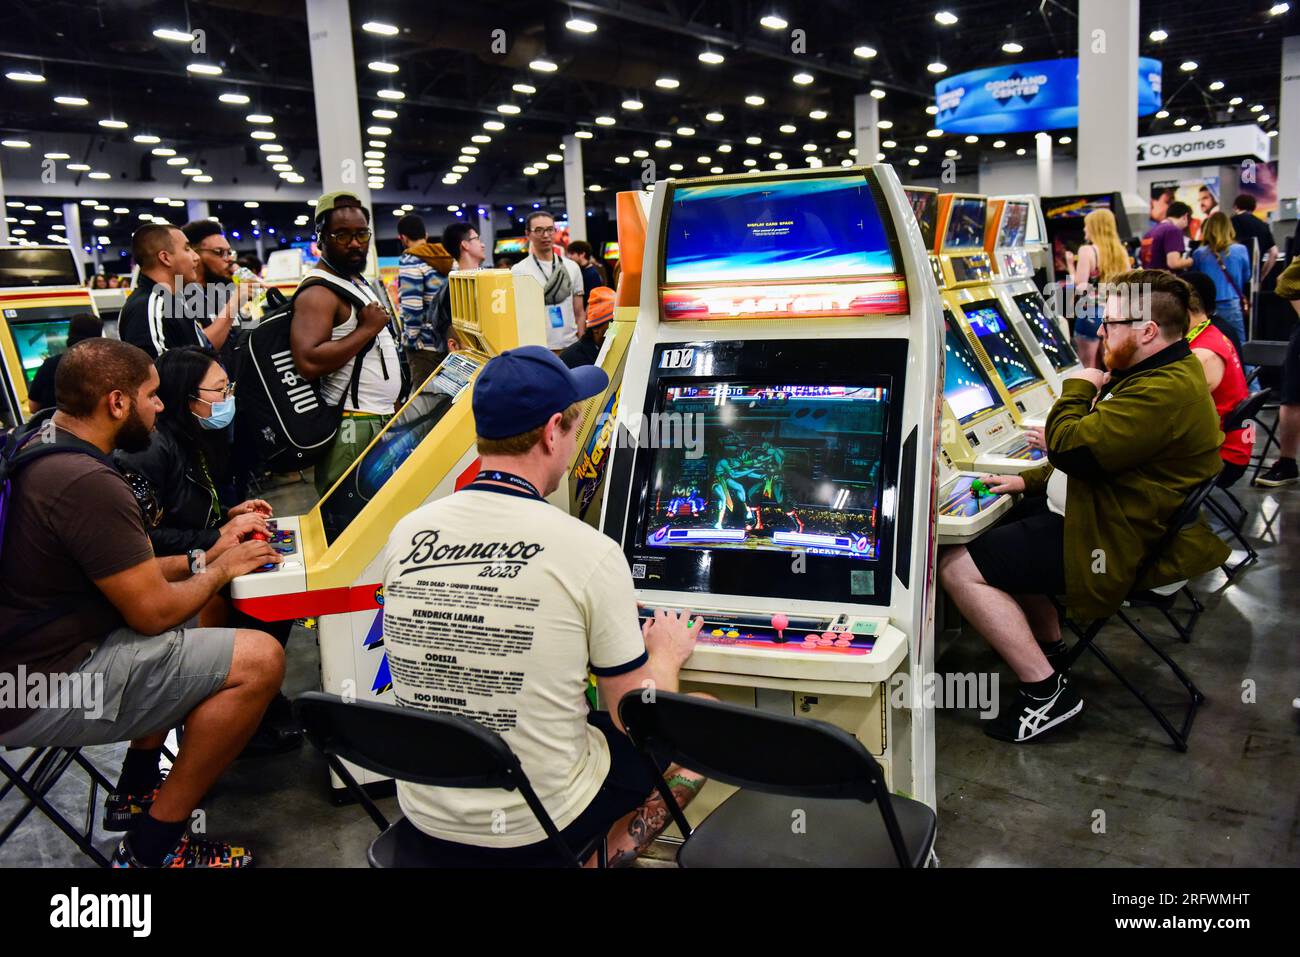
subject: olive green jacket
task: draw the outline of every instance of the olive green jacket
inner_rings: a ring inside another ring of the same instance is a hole
[[[1114,614],[1131,590],[1168,584],[1211,571],[1231,553],[1201,518],[1184,530],[1143,581],[1134,582],[1140,564],[1159,542],[1170,518],[1196,486],[1220,472],[1219,448],[1224,438],[1200,363],[1182,340],[1126,370],[1115,372],[1094,403],[1097,390],[1087,380],[1067,379],[1047,419],[1045,436],[1050,464],[1023,473],[1027,493],[1043,493],[1054,467],[1068,475],[1064,531],[1067,610],[1075,620],[1085,621]]]

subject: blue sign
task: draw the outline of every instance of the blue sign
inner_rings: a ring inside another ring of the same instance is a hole
[[[970,71],[945,78],[935,85],[937,107],[936,126],[949,133],[966,134],[991,134],[1025,132],[1078,127],[1078,62],[1077,57],[1026,62]],[[1162,66],[1158,59],[1141,57],[1138,66],[1138,116],[1147,116],[1161,107]]]

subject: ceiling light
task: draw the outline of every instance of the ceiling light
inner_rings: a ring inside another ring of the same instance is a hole
[[[44,159],[59,160],[66,160],[70,159],[70,154],[59,152],[51,152],[44,154]]]
[[[43,75],[22,71],[11,71],[6,73],[6,78],[16,82],[35,83],[42,83],[46,81]]]
[[[958,150],[954,149],[949,149],[945,151],[945,156],[950,158],[954,158],[959,156]]]
[[[654,144],[656,148],[664,149],[672,147],[672,141],[665,138],[661,138],[656,140]]]
[[[768,29],[775,30],[783,30],[788,26],[788,22],[778,14],[773,13],[763,16],[759,21],[762,26]]]
[[[204,175],[195,176],[193,179],[194,182],[199,183],[211,183],[213,178],[209,175],[204,174]]]
[[[724,171],[723,167],[715,166],[710,168],[709,173],[716,175],[722,174]]]
[[[948,26],[955,25],[958,21],[958,17],[949,11],[941,11],[934,14],[934,20],[941,25]]]
[[[932,104],[926,107],[925,112],[930,116],[937,115],[938,109],[936,105]]]
[[[852,132],[848,130],[838,130],[836,134],[837,138],[844,139],[848,139],[852,137]]]
[[[383,61],[372,61],[368,63],[368,68],[373,71],[390,74],[398,72],[400,68],[395,64]]]
[[[707,165],[712,163],[712,158],[706,155],[702,155],[697,157],[697,162],[703,165]]]
[[[258,147],[261,151],[269,153],[279,153],[283,151],[283,147],[279,144],[273,143],[263,143]]]
[[[923,154],[928,152],[928,147],[923,144],[917,144],[914,148],[915,153]]]
[[[1026,149],[1022,147],[1016,150],[1016,155],[1021,156],[1026,155]]]
[[[809,118],[818,121],[826,119],[828,115],[826,111],[819,109],[815,109],[809,112]]]
[[[878,52],[875,48],[866,45],[862,45],[854,48],[854,55],[860,58],[869,59],[876,57]]]
[[[717,123],[725,121],[725,115],[716,111],[706,114],[705,119],[710,122]]]
[[[945,64],[939,61],[935,61],[927,64],[927,70],[932,73],[939,74],[946,72],[948,68]]]
[[[542,58],[538,58],[530,62],[529,67],[534,70],[540,72],[554,72],[558,69],[558,65],[552,61]]]
[[[675,78],[666,76],[657,78],[655,82],[656,87],[669,90],[676,89],[680,86],[680,81]]]
[[[1280,2],[1272,5],[1268,11],[1271,16],[1278,16],[1284,14],[1290,10],[1290,4],[1286,2]]]
[[[483,134],[476,134],[471,137],[471,142],[486,144],[491,142],[491,137]]]
[[[478,155],[481,151],[478,147],[472,146],[464,146],[461,151],[462,153],[470,155]]]
[[[749,145],[760,145],[762,141],[761,137],[754,135],[746,137],[746,143]]]
[[[746,104],[757,107],[765,105],[766,100],[762,95],[752,94],[745,97]]]
[[[138,134],[132,137],[135,143],[149,145],[160,143],[160,137],[150,134]]]
[[[377,91],[377,96],[382,99],[396,101],[404,99],[406,94],[402,91],[393,89],[382,89]]]
[[[562,163],[564,158],[561,154],[555,153],[546,154],[547,161],[554,163]],[[644,151],[636,151],[644,156]]]
[[[574,133],[574,137],[581,139],[590,139],[594,137],[594,133],[588,130],[579,130]]]
[[[189,164],[189,158],[181,156],[177,156],[166,159],[166,165],[175,167],[176,166],[183,166]]]
[[[217,76],[221,75],[223,71],[221,67],[215,64],[195,63],[187,64],[186,70],[190,73],[203,76]]]
[[[101,119],[98,124],[102,127],[110,129],[124,129],[129,125],[123,121],[115,119]]]
[[[263,130],[255,130],[250,133],[250,137],[257,140],[271,140],[275,139],[277,134],[271,131]]]
[[[498,106],[497,111],[506,115],[516,115],[521,113],[521,109],[518,105],[507,103]]]
[[[615,163],[622,165],[627,164],[631,162],[631,158],[627,156],[621,156],[621,155],[614,158]]]
[[[369,126],[366,131],[369,136],[388,136],[392,134],[392,129],[385,126]]]
[[[1174,120],[1174,125],[1179,127],[1183,126],[1187,124],[1187,119],[1180,117]]]
[[[877,120],[877,128],[886,130],[892,129],[894,125],[893,121],[887,119]],[[842,131],[840,133],[845,133],[849,131]],[[844,139],[848,137],[840,137]]]
[[[807,85],[814,82],[814,76],[805,72],[802,72],[792,75],[792,82],[799,85]]]
[[[1267,113],[1263,113],[1257,116],[1257,121],[1260,123],[1264,123],[1271,119],[1271,115]],[[1193,127],[1193,131],[1199,129],[1199,127]]]
[[[379,108],[372,111],[372,117],[384,120],[392,120],[398,117],[397,111],[384,108]]]
[[[732,152],[732,146],[729,144],[721,144],[717,147],[717,151],[724,154]]]
[[[792,124],[784,124],[779,127],[779,132],[786,134],[794,134],[798,129]]]
[[[710,50],[707,50],[698,54],[698,60],[706,64],[713,65],[719,65],[725,61],[725,57],[721,54]]]
[[[265,158],[268,162],[277,163],[285,163],[289,161],[287,155],[281,153],[279,154],[268,154]]]
[[[622,101],[621,106],[623,109],[631,111],[638,111],[644,108],[644,104],[640,101],[634,98],[630,98]]]
[[[567,21],[565,25],[570,31],[588,34],[596,32],[598,28],[596,23],[577,17],[573,17]]]
[[[292,171],[293,167],[289,164],[283,163],[277,163],[272,166],[272,169],[277,172],[281,172]]]
[[[1149,34],[1149,39],[1153,42],[1162,42],[1168,38],[1168,32],[1162,29],[1156,29]]]
[[[535,87],[529,84],[520,82],[512,85],[512,90],[518,93],[526,95],[532,95],[537,92]]]
[[[1250,106],[1250,111],[1257,113],[1263,111],[1263,106],[1260,104],[1255,104]]]
[[[239,105],[245,105],[250,102],[250,98],[246,95],[238,93],[224,93],[219,96],[219,100],[224,103]]]
[[[53,98],[55,103],[62,105],[80,107],[88,105],[88,99],[78,96],[65,96],[57,96]]]
[[[1010,54],[1017,54],[1023,52],[1023,46],[1017,42],[1013,41],[1007,41],[1002,44],[1001,48],[1003,52]]]
[[[1063,135],[1058,138],[1058,143],[1061,145],[1067,145],[1072,142],[1072,138],[1067,135]]]
[[[935,128],[927,131],[925,135],[929,138],[937,138],[943,135],[943,130],[939,128]]]
[[[612,126],[616,124],[615,117],[604,115],[595,117],[594,121],[597,125],[606,126]]]
[[[483,128],[492,131],[499,131],[505,129],[505,125],[503,122],[496,120],[488,120],[483,123]]]
[[[101,171],[93,171],[88,174],[88,178],[96,180],[106,180],[112,178],[109,173]]]
[[[373,21],[368,21],[362,25],[362,29],[366,32],[380,35],[389,36],[397,35],[400,29],[394,25]]]
[[[1154,114],[1156,119],[1165,119],[1169,117],[1169,111],[1165,109],[1161,109]]]
[[[768,158],[774,160],[779,160],[783,158],[783,154],[778,151],[773,151],[768,154]]]
[[[891,149],[897,147],[897,142],[891,139],[886,140],[882,141],[881,146],[887,149]]]
[[[83,163],[69,163],[67,167],[69,171],[82,172],[88,171],[92,168],[88,165]]]
[[[694,135],[696,131],[693,127],[687,126],[681,126],[676,129],[677,134],[683,136],[690,136]]]
[[[1003,140],[995,140],[992,144],[994,148],[998,149],[1002,149],[1006,146],[1006,142]]]
[[[31,145],[29,141],[18,139],[4,139],[0,144],[5,147],[16,149],[25,149],[30,148]]]
[[[806,152],[815,152],[817,148],[816,144],[812,143],[805,143],[802,148]]]
[[[537,169],[531,166],[528,166],[523,169],[523,174],[527,176],[532,176],[537,175],[538,172]]]
[[[1234,96],[1229,100],[1229,104],[1233,106],[1239,105],[1243,102],[1243,98],[1240,96]]]
[[[757,165],[757,161],[751,158],[746,158],[741,164],[747,167],[752,167]]]
[[[457,164],[452,167],[452,171],[454,172],[463,174],[469,172],[469,167],[465,165],[461,164]]]
[[[1223,81],[1214,81],[1209,84],[1209,90],[1214,91],[1219,91],[1223,89],[1225,85]]]
[[[1198,68],[1199,64],[1195,61],[1191,60],[1187,60],[1180,64],[1180,70],[1184,72],[1193,72]]]
[[[601,191],[602,187],[598,184],[592,184],[588,187],[588,191],[597,192]]]
[[[774,169],[779,171],[783,170],[788,169],[788,164],[783,162],[775,164]]]
[[[874,88],[869,92],[873,99],[881,100],[885,98],[887,94],[885,90],[878,88]]]

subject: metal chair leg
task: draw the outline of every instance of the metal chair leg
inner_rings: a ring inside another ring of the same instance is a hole
[[[23,795],[29,802],[0,835],[0,845],[5,841],[33,808],[38,809],[68,837],[85,854],[100,867],[109,868],[109,861],[93,844],[93,803],[89,813],[87,831],[79,831],[47,800],[46,795],[58,781],[69,765],[79,757],[79,748],[51,748],[41,754],[38,766],[30,782],[0,758],[0,771]],[[91,777],[91,801],[96,797],[97,778]],[[24,762],[24,767],[30,767],[32,762]]]
[[[1186,743],[1198,708],[1207,701],[1206,697],[1174,660],[1160,648],[1140,626],[1121,609],[1119,616],[1129,627],[1166,665],[1187,691],[1189,698],[1189,703],[1184,715],[1179,737],[1183,745],[1180,750],[1186,750]],[[1165,720],[1161,724],[1168,724]]]
[[[1176,749],[1181,752],[1186,752],[1188,748],[1185,737],[1178,732],[1162,712],[1151,703],[1144,693],[1125,677],[1108,657],[1094,644],[1090,644],[1089,649],[1118,680],[1135,696],[1164,729]]]
[[[1230,520],[1223,506],[1212,499],[1207,499],[1205,504],[1209,511],[1222,521],[1228,534],[1238,542],[1246,552],[1246,557],[1231,566],[1225,562],[1220,567],[1230,581],[1244,567],[1258,560],[1258,553],[1244,536],[1238,526],[1234,526]]]

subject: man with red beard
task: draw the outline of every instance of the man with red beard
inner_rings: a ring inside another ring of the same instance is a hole
[[[1200,521],[1184,529],[1155,567],[1138,582],[1137,569],[1166,531],[1168,521],[1192,490],[1218,473],[1223,435],[1200,363],[1187,344],[1191,287],[1164,270],[1138,270],[1117,277],[1107,300],[1101,334],[1106,371],[1083,368],[1068,376],[1046,422],[1045,435],[1049,464],[1015,476],[984,476],[994,493],[1026,493],[1004,522],[969,544],[944,550],[939,561],[941,580],[961,612],[1015,671],[1021,683],[1015,699],[985,726],[990,736],[1019,744],[1062,726],[1082,712],[1082,698],[1057,667],[1066,652],[1056,611],[1047,596],[1064,594],[1070,617],[1083,623],[1112,614],[1132,590],[1174,583],[1211,570],[1227,557],[1229,549]]]

